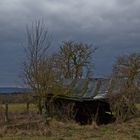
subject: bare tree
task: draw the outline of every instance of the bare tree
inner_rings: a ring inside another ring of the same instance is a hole
[[[46,87],[46,80],[43,75],[47,73],[44,73],[44,68],[46,64],[44,65],[43,65],[46,60],[47,51],[51,44],[51,39],[48,34],[48,31],[45,25],[42,21],[35,21],[29,28],[29,26],[26,28],[27,44],[25,48],[26,60],[25,58],[24,65],[24,80],[26,84],[27,85],[32,88],[33,92],[37,94],[42,95],[44,90]],[[40,98],[38,101],[39,112],[41,113],[42,112],[41,107],[41,95]],[[43,84],[43,88],[42,86]]]
[[[63,46],[61,46],[57,56],[59,65],[60,63],[60,68],[62,72],[63,77],[67,79],[75,79],[83,77],[83,75],[86,75],[86,70],[89,70],[91,63],[92,65],[91,60],[92,56],[96,49],[97,48],[92,48],[92,45],[85,44],[71,41],[68,41],[63,43]]]
[[[63,81],[61,81],[59,73],[57,66],[57,64],[55,62],[55,58],[52,56],[51,56],[47,58],[41,61],[40,60],[39,68],[38,73],[39,71],[38,78],[40,86],[41,94],[42,92],[43,96],[46,96],[48,94],[53,94],[55,96],[59,94],[59,95],[63,93],[64,93]]]
[[[136,113],[136,106],[135,108],[136,100],[136,94],[140,93],[139,92],[139,85],[138,85],[140,78],[140,53],[133,53],[133,54],[122,56],[118,58],[113,68],[112,81],[110,89],[111,93],[110,103],[112,108],[112,111],[115,113],[117,120],[123,120],[123,121],[129,118],[134,114]]]

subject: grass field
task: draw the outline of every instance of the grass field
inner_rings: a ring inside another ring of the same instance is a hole
[[[81,126],[73,122],[61,122],[56,120],[52,120],[51,119],[49,127],[43,124],[42,126],[42,119],[34,113],[37,110],[36,106],[32,104],[30,107],[30,111],[33,112],[28,118],[28,114],[24,114],[20,113],[14,116],[13,118],[12,124],[12,128],[8,129],[2,128],[0,126],[0,140],[140,140],[140,117],[135,118],[127,122],[119,124],[114,123],[112,124],[98,126],[94,123],[91,125]],[[9,104],[9,111],[13,112],[22,112],[26,111],[26,104]],[[39,121],[39,123],[32,124],[31,121]],[[29,129],[28,126],[26,131],[26,125],[29,124],[30,122],[30,127]],[[138,107],[140,111],[140,104],[137,104],[137,109]],[[14,127],[13,123],[14,124],[18,123],[17,127],[16,124]],[[5,107],[3,104],[3,108]]]
[[[56,140],[56,138],[43,137],[39,136],[41,137],[38,136],[34,137],[28,137],[24,136],[26,137],[9,137],[1,138],[1,140]]]
[[[89,126],[90,125],[84,126],[80,126],[76,124],[68,124],[57,122],[53,122],[52,126],[49,127],[52,129],[52,133],[56,134],[55,135],[44,137],[46,136],[22,136],[6,137],[0,138],[2,140],[139,140],[140,138],[140,118],[136,118],[134,119],[129,121],[125,123],[119,124],[112,124],[99,126],[99,127],[94,124]]]
[[[140,104],[136,104],[136,106],[140,111]]]
[[[8,107],[10,108],[8,108],[10,112],[23,112],[27,110],[26,104],[24,103],[10,103],[12,104],[8,104]],[[32,111],[37,111],[37,106],[34,104],[30,104],[29,110]],[[3,103],[2,107],[5,108],[5,106]]]

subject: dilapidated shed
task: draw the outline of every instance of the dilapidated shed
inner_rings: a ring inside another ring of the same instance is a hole
[[[107,112],[110,112],[110,108],[107,97],[108,89],[110,81],[109,79],[105,79],[99,78],[101,79],[85,79],[69,80],[65,80],[64,82],[64,86],[69,86],[70,88],[68,94],[64,96],[65,95],[59,95],[54,97],[52,101],[51,98],[52,100],[52,95],[51,95],[47,97],[46,106],[48,113],[49,114],[53,116],[59,116],[63,118],[70,119],[72,119],[81,124],[85,124],[89,123],[90,124],[93,120],[100,124],[103,123],[107,123],[111,121],[112,115]],[[48,101],[49,99],[49,103]]]

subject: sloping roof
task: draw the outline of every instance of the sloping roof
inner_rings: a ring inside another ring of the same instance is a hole
[[[106,98],[107,92],[108,92],[108,88],[110,80],[108,79],[98,78],[100,79],[84,79],[70,80],[66,80],[64,81],[64,85],[70,85],[70,89],[71,88],[69,93],[66,98],[72,98],[78,100],[78,99],[83,100],[81,99],[86,100],[102,99]]]

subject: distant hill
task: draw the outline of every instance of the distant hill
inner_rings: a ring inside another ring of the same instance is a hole
[[[0,87],[0,94],[5,93],[5,94],[8,93],[20,93],[31,92],[31,89],[26,88],[12,87]]]

